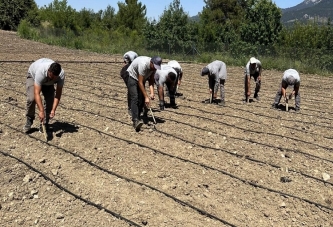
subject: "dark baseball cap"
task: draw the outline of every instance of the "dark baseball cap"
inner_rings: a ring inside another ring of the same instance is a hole
[[[208,75],[209,73],[209,69],[206,67],[204,67],[201,72],[201,76]]]
[[[161,70],[161,68],[162,58],[158,56],[155,56],[151,58],[151,62],[154,64],[154,68],[160,70]]]

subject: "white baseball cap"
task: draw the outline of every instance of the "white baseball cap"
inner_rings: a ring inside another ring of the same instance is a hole
[[[251,57],[250,60],[250,64],[252,64],[257,63],[257,59],[255,57]]]

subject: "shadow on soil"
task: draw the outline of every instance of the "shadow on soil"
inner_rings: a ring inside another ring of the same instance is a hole
[[[78,132],[79,127],[69,123],[65,122],[55,122],[52,124],[50,124],[50,131],[55,133],[56,138],[57,137],[61,137],[63,133],[71,133]],[[52,140],[53,138],[53,133],[48,133],[48,140]]]
[[[277,106],[277,110],[282,111],[286,111],[286,106],[282,104],[280,104]],[[289,105],[288,110],[288,111],[293,112],[295,112],[295,108],[294,107],[290,107]]]

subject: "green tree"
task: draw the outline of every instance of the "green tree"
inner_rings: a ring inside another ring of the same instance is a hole
[[[319,25],[314,22],[308,22],[307,24],[297,23],[292,24],[294,25],[289,27],[284,27],[281,33],[280,38],[280,45],[298,48],[319,49],[333,49],[333,29],[331,24],[329,23],[325,25]]]
[[[70,6],[68,6],[67,1],[68,0],[55,0],[47,6],[42,7],[40,10],[41,18],[43,21],[47,21],[52,24],[54,28],[64,29],[68,28],[74,31],[78,29],[75,18],[77,14],[75,10]]]
[[[206,5],[200,15],[200,37],[203,42],[208,43],[228,43],[237,40],[238,33],[240,26],[244,21],[246,6],[246,0],[204,0]]]
[[[136,32],[141,35],[142,31],[143,27],[144,27],[147,20],[146,17],[146,6],[144,5],[140,2],[138,4],[138,0],[125,0],[125,3],[119,2],[118,3],[118,7],[119,9],[115,17],[116,23],[117,28],[124,32],[130,33],[132,32]]]
[[[270,0],[248,0],[248,4],[246,9],[245,22],[242,26],[241,32],[241,36],[242,40],[248,43],[260,45],[266,45],[274,43],[279,39],[279,35],[282,28],[281,19],[282,13],[280,9]]]
[[[115,9],[109,5],[108,5],[106,9],[102,12],[102,18],[101,16],[102,21],[101,21],[104,28],[108,30],[114,29],[115,31],[116,26],[116,22],[115,15],[116,17]]]
[[[29,15],[28,22],[32,21],[34,24],[38,24],[38,15],[36,12],[37,6],[34,0],[1,0],[0,3],[0,29],[7,30],[16,30],[18,25],[19,25],[20,21],[24,19]]]
[[[165,9],[158,22],[154,21],[152,22],[146,27],[145,34],[147,41],[151,47],[157,47],[162,48],[169,51],[178,51],[182,48],[187,48],[192,45],[192,41],[195,41],[197,36],[193,34],[194,26],[194,22],[190,23],[188,15],[184,11],[180,3],[180,0],[175,0],[169,5],[168,9]]]

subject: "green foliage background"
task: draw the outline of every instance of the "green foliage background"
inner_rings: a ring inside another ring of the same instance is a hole
[[[266,69],[274,69],[285,70],[289,68],[294,68],[303,73],[332,74],[333,70],[333,29],[330,21],[326,24],[322,25],[312,22],[306,24],[296,23],[287,27],[281,23],[282,12],[271,0],[204,0],[205,6],[199,14],[199,20],[192,20],[182,7],[180,0],[174,0],[164,11],[158,20],[147,20],[146,15],[146,7],[138,0],[126,0],[118,3],[118,12],[111,6],[97,12],[85,8],[78,11],[69,6],[67,0],[55,0],[47,6],[38,8],[33,0],[0,0],[0,29],[17,31],[21,37],[54,45],[58,45],[70,48],[81,49],[110,54],[122,54],[129,50],[135,51],[140,55],[159,55],[166,59],[175,59],[179,61],[191,61],[207,63],[217,59],[224,61],[227,65],[244,66],[250,57],[254,56],[260,59]]]

